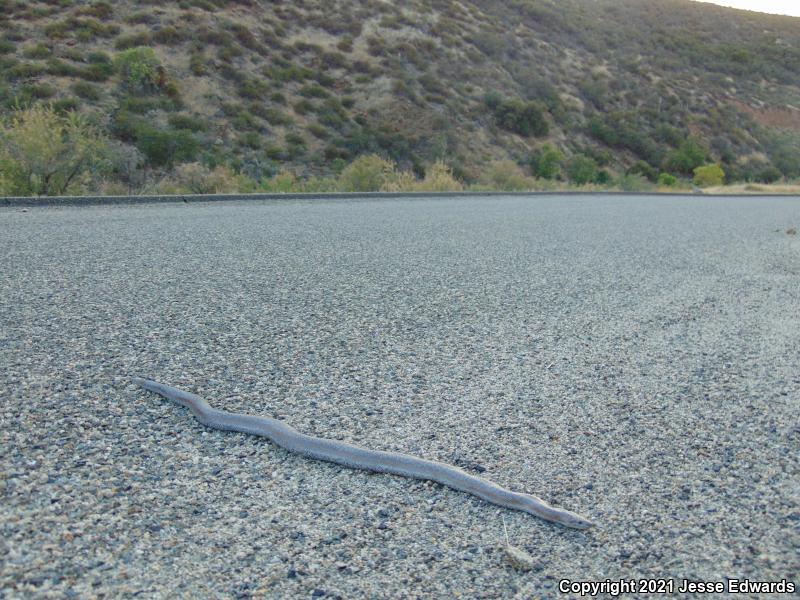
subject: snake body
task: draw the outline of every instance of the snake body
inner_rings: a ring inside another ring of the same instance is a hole
[[[216,429],[246,433],[265,437],[287,450],[315,459],[331,462],[351,468],[393,474],[411,478],[434,481],[451,488],[471,494],[486,501],[503,507],[523,511],[570,528],[585,529],[594,525],[590,520],[570,511],[553,507],[536,496],[510,491],[486,479],[468,474],[457,467],[400,453],[370,450],[342,442],[303,434],[282,421],[270,418],[222,411],[214,408],[200,396],[149,380],[134,377],[133,382],[145,389],[160,395],[190,409],[194,415],[202,424]]]

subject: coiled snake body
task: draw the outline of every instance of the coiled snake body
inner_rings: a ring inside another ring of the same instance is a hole
[[[456,467],[400,453],[369,450],[346,443],[302,434],[282,421],[270,418],[228,412],[215,409],[199,396],[153,381],[135,377],[132,381],[141,387],[187,407],[202,424],[216,429],[242,432],[265,437],[287,450],[312,458],[340,464],[346,467],[393,474],[418,479],[434,481],[451,488],[471,494],[496,505],[523,511],[570,528],[585,529],[594,525],[591,521],[570,511],[553,507],[538,497],[528,494],[513,492],[483,478],[471,475]]]

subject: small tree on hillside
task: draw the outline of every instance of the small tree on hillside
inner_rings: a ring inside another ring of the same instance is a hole
[[[29,108],[15,112],[5,124],[0,124],[0,179],[5,179],[5,186],[9,193],[24,195],[61,195],[80,185],[107,167],[105,138],[100,134],[80,116],[71,112],[61,116],[50,106],[35,105]]]
[[[722,185],[725,175],[723,170],[718,164],[712,164],[698,167],[694,169],[694,176],[693,180],[694,184],[700,187],[708,187]]]
[[[161,63],[151,47],[137,47],[126,50],[117,55],[114,60],[114,65],[126,87],[133,91],[152,92],[159,88],[164,87],[166,75]]]
[[[665,171],[686,175],[691,175],[696,167],[704,165],[707,155],[706,150],[697,142],[691,139],[685,141],[680,148],[669,153],[664,160],[663,167]]]
[[[545,144],[542,148],[538,158],[532,166],[533,173],[537,177],[550,180],[555,179],[560,175],[561,170],[561,166],[564,160],[564,156],[559,151],[549,144]]]
[[[596,179],[597,173],[597,164],[592,158],[581,154],[576,154],[569,162],[567,166],[567,173],[571,181],[578,185],[584,185],[592,182]]]

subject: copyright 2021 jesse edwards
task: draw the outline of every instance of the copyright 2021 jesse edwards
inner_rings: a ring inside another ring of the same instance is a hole
[[[728,579],[724,581],[698,581],[686,579],[664,578],[666,579],[626,579],[594,581],[578,581],[567,579],[560,579],[558,589],[561,593],[584,597],[602,596],[618,597],[622,595],[641,594],[670,596],[688,594],[794,594],[797,587],[794,582],[783,579],[779,581],[757,581],[746,579]]]

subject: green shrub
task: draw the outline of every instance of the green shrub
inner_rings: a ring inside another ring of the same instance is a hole
[[[13,53],[16,47],[13,43],[9,41],[4,39],[0,39],[0,55],[5,54]]]
[[[533,173],[536,177],[549,180],[558,178],[561,172],[561,166],[564,161],[564,157],[559,151],[549,144],[545,144],[539,152],[539,153],[533,156],[531,164]]]
[[[290,132],[286,134],[285,138],[285,142],[291,146],[305,146],[306,144],[305,139],[298,133],[294,132]]]
[[[710,165],[700,166],[695,168],[694,171],[693,183],[699,187],[709,187],[722,185],[725,175],[723,170],[718,164],[712,164]]]
[[[618,187],[622,190],[628,192],[640,192],[652,190],[653,185],[647,178],[640,174],[624,174],[616,182]]]
[[[577,154],[570,159],[567,165],[566,171],[570,181],[578,185],[584,185],[595,181],[597,174],[597,163],[591,158],[582,154]]]
[[[5,69],[4,76],[8,81],[12,81],[22,79],[30,79],[44,74],[46,70],[45,66],[37,63],[16,62],[12,65]]]
[[[657,182],[659,186],[670,187],[675,187],[677,184],[677,178],[670,174],[661,172],[658,177]]]
[[[151,91],[157,88],[161,76],[162,68],[159,60],[152,48],[146,47],[138,47],[126,50],[117,55],[114,60],[114,66],[128,88],[134,90]]]
[[[103,171],[106,140],[85,120],[74,112],[61,116],[51,107],[38,105],[12,113],[6,124],[0,124],[0,173],[8,192],[17,195],[59,195],[71,191],[80,192],[93,174]]]
[[[265,97],[269,91],[269,86],[264,81],[253,78],[247,78],[241,82],[238,88],[238,94],[244,98],[253,99],[260,99]]]
[[[47,99],[52,97],[57,93],[57,89],[52,85],[45,83],[41,83],[39,84],[29,84],[21,86],[21,94],[25,96],[29,96],[36,99]]]
[[[697,141],[689,139],[683,142],[679,148],[671,152],[666,156],[662,167],[667,171],[684,175],[691,175],[697,167],[703,165],[707,156],[706,150]]]
[[[144,155],[150,165],[160,167],[164,166],[169,167],[177,163],[194,161],[200,152],[200,143],[190,132],[183,130],[163,130],[149,126],[143,125],[137,130],[136,139],[136,146]]]
[[[301,88],[298,93],[302,96],[309,98],[327,98],[331,95],[323,87],[317,84],[308,85]]]
[[[759,182],[768,184],[777,182],[783,175],[781,171],[773,165],[769,165],[758,172],[756,176],[755,175],[755,180]]]
[[[72,90],[77,96],[86,100],[97,101],[101,98],[101,89],[97,86],[84,81],[77,81],[70,86]]]
[[[41,43],[31,46],[26,47],[23,51],[23,55],[28,58],[35,59],[44,59],[48,58],[52,55],[52,51],[48,47]]]
[[[47,73],[56,76],[70,76],[77,77],[81,76],[81,70],[63,61],[56,58],[52,58],[47,61]]]
[[[316,123],[311,123],[313,124],[309,124],[307,128],[310,133],[319,139],[326,139],[330,137],[330,134],[327,129],[323,126]]]
[[[481,175],[479,181],[490,189],[500,191],[509,191],[530,190],[535,188],[535,182],[532,177],[527,176],[519,165],[515,162],[511,160],[499,160],[489,164]]]
[[[151,40],[151,35],[147,32],[138,32],[120,36],[116,39],[114,45],[117,50],[126,50],[138,47],[150,46]]]
[[[95,17],[102,20],[109,20],[113,15],[113,8],[108,2],[102,1],[94,2],[84,7],[77,12],[81,15]]]
[[[594,182],[600,185],[608,185],[611,181],[612,178],[610,173],[607,170],[603,169],[602,170],[598,170],[597,174],[595,178]]]
[[[314,105],[308,100],[303,99],[293,104],[293,108],[294,112],[300,115],[304,115],[314,110]]]
[[[262,141],[260,136],[257,132],[253,131],[249,131],[240,136],[238,140],[239,145],[245,147],[252,149],[260,149],[262,145]]]
[[[549,128],[548,124],[538,103],[534,102],[525,102],[519,99],[509,99],[501,102],[493,111],[498,124],[502,128],[526,137],[533,136],[541,137],[547,135]]]
[[[181,43],[185,38],[184,33],[171,26],[165,26],[154,32],[151,39],[156,43],[164,45],[175,45]]]
[[[650,181],[655,182],[658,176],[658,171],[645,161],[640,160],[633,164],[627,171],[628,174],[638,174],[644,176]]]
[[[180,130],[187,130],[193,132],[200,132],[208,130],[208,122],[205,118],[187,114],[173,114],[168,116],[168,122],[172,128]]]
[[[53,101],[51,105],[53,110],[58,114],[63,115],[68,112],[75,111],[79,108],[80,104],[78,99],[69,97],[70,98],[61,98]]]
[[[342,106],[338,99],[332,97],[325,100],[316,110],[318,119],[321,124],[332,128],[341,129],[345,123],[349,122],[349,116]]]

